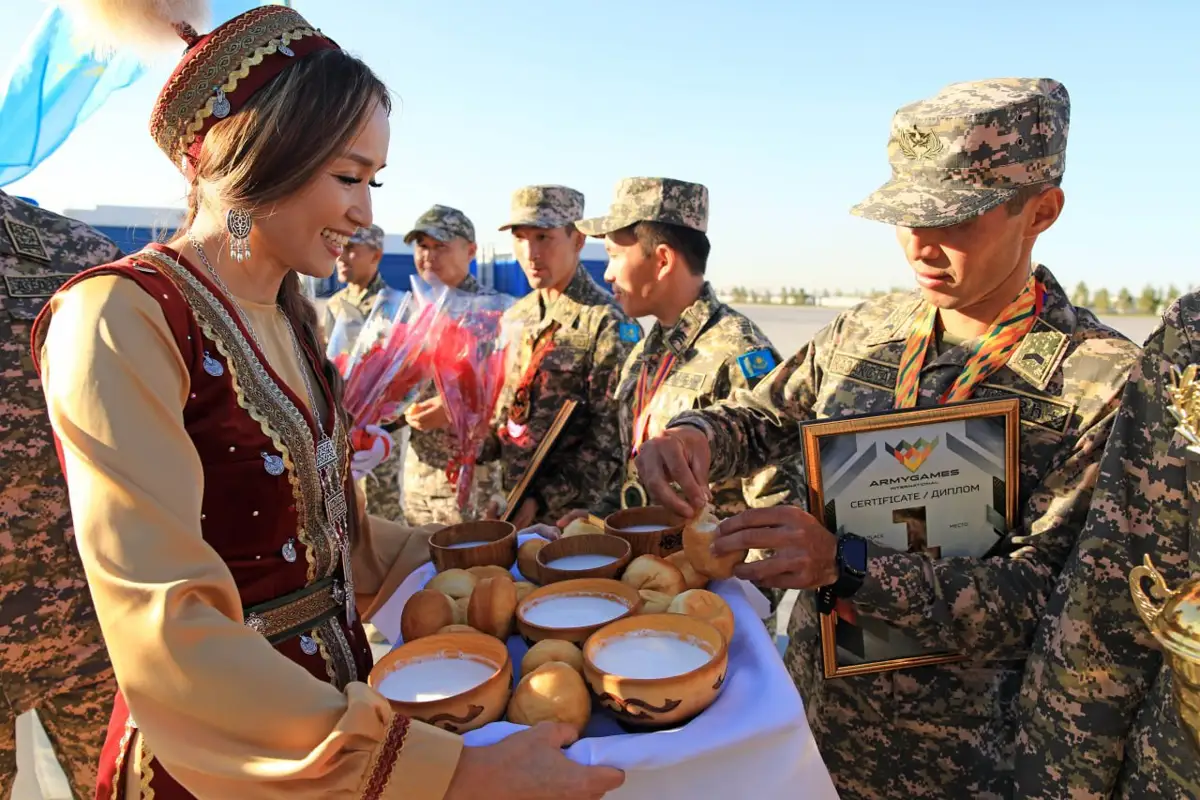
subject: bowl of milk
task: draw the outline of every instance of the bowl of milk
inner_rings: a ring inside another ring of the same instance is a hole
[[[454,568],[467,569],[472,567],[495,565],[508,570],[517,559],[517,539],[515,526],[508,522],[499,520],[478,520],[449,526],[438,531],[430,537],[429,544],[431,559],[439,572]]]
[[[516,611],[517,629],[528,642],[536,642],[545,639],[560,639],[582,645],[591,634],[610,623],[635,613],[641,605],[641,598],[636,590],[617,580],[600,578],[584,578],[556,582],[533,590],[518,605]]]
[[[584,578],[618,578],[631,559],[631,546],[625,539],[600,533],[563,537],[545,545],[535,555],[539,584],[546,585],[560,581]]]
[[[450,732],[461,734],[501,719],[511,694],[513,668],[506,644],[492,637],[474,633],[432,634],[399,646],[380,659],[368,676],[368,684],[385,696],[395,711]]]
[[[702,620],[680,614],[644,614],[620,619],[601,628],[588,639],[583,649],[585,680],[600,703],[623,723],[635,728],[656,729],[676,726],[698,715],[715,701],[725,680],[728,666],[728,650],[724,637],[714,626]]]
[[[605,532],[630,542],[632,558],[647,554],[665,557],[682,549],[682,532],[686,521],[661,505],[626,509],[610,514],[605,520]]]

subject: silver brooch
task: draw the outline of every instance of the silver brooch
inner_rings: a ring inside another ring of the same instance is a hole
[[[204,352],[203,368],[206,373],[213,377],[221,377],[224,373],[224,366],[207,351]]]
[[[267,473],[273,476],[279,476],[284,472],[285,468],[283,459],[279,456],[262,452],[261,455],[264,460],[264,468]]]
[[[318,646],[314,639],[307,635],[301,635],[300,640],[300,645],[301,649],[305,654],[310,656],[315,655],[318,651]]]
[[[289,563],[294,563],[297,558],[297,552],[294,543],[294,539],[289,539],[281,548],[283,559]]]
[[[231,105],[222,88],[218,87],[214,87],[216,93],[212,108],[212,114],[219,119],[223,119],[231,113]]]
[[[251,613],[245,617],[245,625],[258,633],[263,634],[267,628],[266,619],[255,613]]]

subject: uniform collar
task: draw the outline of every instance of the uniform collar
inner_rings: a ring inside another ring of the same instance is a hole
[[[684,310],[675,325],[664,331],[660,323],[656,321],[647,339],[645,353],[655,353],[665,344],[677,358],[681,357],[691,349],[702,332],[721,307],[721,303],[716,296],[709,283],[705,282],[697,299]]]
[[[601,291],[582,264],[577,264],[572,279],[555,300],[548,305],[543,322],[557,321],[563,329],[572,327],[580,315],[583,305],[592,303]]]
[[[386,283],[377,271],[368,285],[364,289],[354,284],[347,285],[347,297],[351,302],[358,303],[386,288]]]

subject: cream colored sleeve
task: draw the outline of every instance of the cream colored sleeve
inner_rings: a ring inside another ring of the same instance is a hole
[[[341,693],[274,650],[265,639],[243,625],[238,592],[227,566],[201,536],[202,468],[181,419],[190,379],[158,303],[133,282],[116,276],[99,276],[82,282],[53,300],[55,310],[43,351],[43,379],[52,423],[63,450],[77,539],[92,595],[119,684],[148,748],[179,783],[197,796],[284,800],[365,796],[417,798],[443,798],[463,747],[457,736],[395,716],[382,696],[360,682]]]

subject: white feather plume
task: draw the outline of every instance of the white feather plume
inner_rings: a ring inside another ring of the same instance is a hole
[[[152,58],[168,50],[178,57],[185,44],[173,27],[177,23],[186,22],[202,34],[206,31],[210,12],[208,0],[56,0],[71,20],[76,40],[80,48],[104,56],[120,50],[131,50],[145,58]]]

